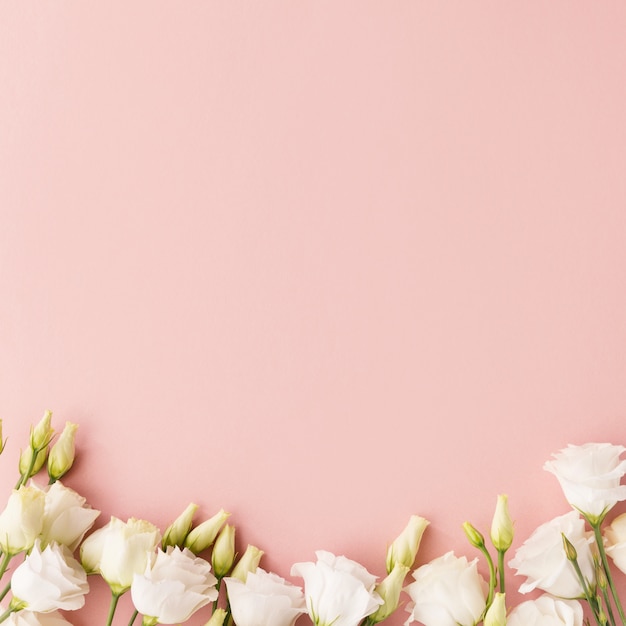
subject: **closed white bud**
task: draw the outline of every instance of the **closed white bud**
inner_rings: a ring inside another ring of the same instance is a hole
[[[230,575],[231,578],[236,578],[245,584],[248,573],[256,571],[259,565],[261,557],[263,556],[264,552],[252,545],[248,545],[241,559],[238,561]]]
[[[387,573],[391,573],[396,563],[400,563],[405,566],[411,568],[415,560],[424,531],[429,524],[428,520],[416,515],[412,515],[407,525],[400,535],[392,542],[387,551],[386,563]]]
[[[194,503],[190,503],[177,519],[164,531],[162,542],[162,546],[164,550],[169,546],[183,546],[186,538],[191,528],[193,517],[199,506]]]
[[[53,482],[64,476],[72,466],[75,458],[75,435],[79,425],[70,422],[66,422],[64,429],[56,443],[51,448],[48,458],[48,473]]]

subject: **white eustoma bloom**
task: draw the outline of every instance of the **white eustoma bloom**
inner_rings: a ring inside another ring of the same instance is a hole
[[[593,523],[600,522],[609,510],[618,502],[626,499],[626,487],[619,484],[626,471],[626,460],[621,460],[620,456],[626,448],[606,443],[588,443],[580,446],[570,445],[554,455],[554,460],[548,461],[544,464],[544,469],[554,474],[558,479],[566,498],[570,505],[585,515]]]
[[[301,588],[286,582],[283,578],[259,568],[254,572],[248,572],[245,582],[233,577],[225,578],[230,605],[234,621],[239,626],[293,626],[296,620],[302,613],[306,613],[305,601]]]
[[[13,491],[8,500],[6,507],[0,516],[0,548],[5,554],[14,555],[32,548],[36,539],[42,531],[45,500],[44,493],[34,485],[20,487]]]
[[[470,562],[464,557],[456,557],[452,551],[417,569],[413,574],[415,582],[405,587],[413,602],[406,608],[410,615],[405,624],[418,621],[427,626],[473,626],[477,624],[486,606],[487,584],[477,571],[477,558]]]
[[[576,549],[578,563],[585,578],[592,582],[594,578],[594,569],[590,547],[594,541],[591,533],[585,532],[585,522],[576,511],[571,511],[538,527],[516,552],[514,558],[508,564],[517,571],[517,575],[527,576],[527,581],[520,586],[520,593],[527,593],[537,588],[563,598],[578,598],[584,595],[572,563],[568,560],[563,545],[563,533]]]
[[[88,573],[100,573],[115,594],[122,594],[130,588],[134,575],[143,574],[160,541],[160,533],[157,527],[147,521],[131,518],[126,523],[112,516],[109,523],[86,538],[81,546],[81,561]]]
[[[316,551],[317,563],[307,562],[297,563],[292,566],[291,574],[304,578],[305,595],[308,612],[315,626],[356,626],[366,617],[373,613],[383,601],[374,591],[376,577],[369,573],[362,565],[343,556],[337,556],[325,551]]]
[[[55,611],[48,613],[35,613],[31,611],[22,610],[10,614],[5,624],[9,626],[72,626],[70,622],[65,619],[59,612]]]
[[[605,549],[607,554],[611,557],[616,567],[626,574],[626,514],[622,514],[614,519],[611,524],[604,530]]]
[[[188,620],[193,613],[218,597],[216,586],[217,580],[211,572],[211,566],[206,560],[195,556],[189,549],[169,546],[166,551],[159,550],[153,563],[148,564],[143,574],[135,574],[131,587],[131,596],[136,609],[145,616],[144,623],[174,624]]]
[[[85,571],[71,555],[68,549],[57,544],[50,544],[42,552],[38,539],[30,553],[21,565],[17,567],[11,578],[12,602],[18,603],[28,610],[40,613],[48,613],[59,609],[68,610],[78,610],[84,605],[85,595],[89,590]]]
[[[73,490],[64,486],[61,482],[57,481],[44,491],[45,499],[41,537],[43,545],[54,542],[67,546],[72,553],[78,546],[85,534],[93,525],[100,512],[86,505],[86,499]]]
[[[506,622],[507,626],[583,626],[583,610],[579,602],[557,599],[544,594],[537,599],[524,602],[517,606],[509,615]]]

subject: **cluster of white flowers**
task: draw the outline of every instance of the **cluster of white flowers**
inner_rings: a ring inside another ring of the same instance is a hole
[[[614,582],[609,558],[617,569],[626,574],[626,513],[604,525],[608,514],[618,502],[626,500],[626,487],[620,483],[626,471],[626,462],[620,458],[626,448],[609,444],[571,445],[545,464],[545,468],[557,477],[572,510],[539,526],[517,549],[508,566],[525,579],[518,590],[523,593],[539,590],[544,594],[511,608],[507,606],[505,555],[514,543],[514,528],[505,494],[498,497],[488,537],[497,557],[493,559],[484,536],[468,521],[462,525],[469,542],[482,553],[489,577],[483,578],[478,561],[449,552],[413,570],[421,540],[429,522],[416,514],[386,550],[386,576],[380,581],[358,562],[320,550],[316,561],[293,564],[290,575],[302,578],[303,588],[259,567],[263,552],[250,544],[238,560],[235,545],[235,527],[227,523],[229,514],[222,510],[199,524],[193,524],[198,505],[191,503],[163,533],[148,520],[110,518],[110,522],[88,534],[101,512],[91,508],[83,497],[59,481],[73,465],[76,425],[68,423],[55,444],[49,411],[31,431],[29,443],[19,459],[19,479],[0,517],[0,578],[11,576],[0,595],[0,621],[19,626],[72,626],[65,614],[83,607],[89,588],[87,574],[99,575],[111,589],[111,606],[105,624],[111,626],[119,598],[129,592],[135,612],[130,618],[130,626],[140,614],[142,626],[182,623],[207,606],[207,626],[292,626],[304,615],[315,626],[375,626],[390,617],[400,606],[403,591],[408,597],[406,626],[416,622],[425,626],[587,626],[626,626],[626,617]],[[46,464],[49,482],[43,487],[33,479]],[[17,555],[23,556],[19,565],[8,568]],[[0,425],[0,454],[4,447]],[[405,582],[412,569],[412,583]]]

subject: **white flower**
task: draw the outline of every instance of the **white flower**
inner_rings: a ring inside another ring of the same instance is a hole
[[[88,573],[99,572],[115,594],[121,594],[129,589],[133,580],[133,576],[144,572],[160,540],[160,533],[156,526],[146,521],[132,518],[125,523],[112,516],[110,522],[104,527],[96,531],[85,539],[81,547],[81,560]]]
[[[59,612],[55,611],[48,613],[36,613],[26,610],[22,610],[17,612],[11,613],[5,623],[10,626],[71,626],[71,623],[64,618]]]
[[[286,582],[283,578],[259,568],[254,572],[249,572],[245,583],[238,579],[231,577],[225,579],[234,622],[239,626],[292,626],[300,615],[306,612],[304,596],[300,588]]]
[[[583,626],[583,610],[579,602],[557,599],[544,594],[537,599],[524,602],[517,606],[509,615],[506,622],[507,626]]]
[[[154,623],[171,624],[185,621],[199,609],[218,597],[216,586],[217,580],[211,572],[211,566],[207,561],[194,555],[190,550],[169,546],[166,552],[159,550],[153,564],[149,564],[143,574],[135,574],[131,588],[131,596],[136,609],[145,616],[153,619]]]
[[[611,557],[616,567],[626,574],[626,513],[615,518],[612,522],[610,526],[606,528],[604,532],[605,546],[606,553]]]
[[[91,528],[100,512],[86,505],[86,499],[73,490],[66,487],[58,480],[45,491],[45,502],[41,535],[42,543],[46,544],[54,542],[67,546],[72,553],[78,546],[87,530]]]
[[[22,486],[19,490],[14,490],[8,500],[7,506],[0,516],[0,549],[6,554],[14,555],[20,552],[30,549],[41,532],[43,524],[43,520],[45,497],[43,492],[35,486]]]
[[[11,579],[11,588],[13,595],[13,602],[20,602],[27,609],[35,612],[46,613],[59,609],[68,610],[76,610],[82,607],[85,601],[84,596],[89,590],[85,572],[79,563],[74,559],[66,548],[57,544],[50,544],[42,552],[38,539],[30,553],[19,567],[15,571]]]
[[[620,460],[620,456],[626,448],[606,443],[588,443],[581,446],[570,445],[554,455],[554,460],[545,462],[544,469],[556,476],[570,505],[585,515],[593,523],[600,522],[609,510],[618,502],[626,499],[626,486],[620,485],[620,480],[626,472],[626,460]]]
[[[591,533],[585,532],[585,522],[574,510],[538,527],[516,552],[514,559],[509,562],[510,566],[517,570],[517,575],[527,576],[527,581],[520,586],[520,593],[526,593],[538,588],[554,595],[566,598],[583,597],[583,592],[572,563],[568,559],[563,545],[562,534],[573,544],[577,552],[578,563],[585,578],[591,582],[595,576],[590,547],[593,540]]]
[[[356,626],[364,618],[374,612],[383,601],[374,591],[376,577],[371,574],[361,565],[343,556],[338,557],[327,551],[316,551],[317,563],[307,562],[297,563],[292,566],[291,573],[304,579],[307,608],[313,622],[317,626]]]
[[[477,571],[477,558],[470,562],[464,557],[457,558],[452,551],[417,569],[413,574],[416,581],[405,588],[414,603],[406,608],[410,615],[405,625],[417,620],[427,626],[474,626],[479,620],[486,606],[487,584]]]

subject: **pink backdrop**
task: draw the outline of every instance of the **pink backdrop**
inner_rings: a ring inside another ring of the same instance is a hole
[[[15,483],[17,450],[46,407],[54,411],[56,424],[79,421],[79,462],[68,482],[108,515],[145,517],[163,527],[192,500],[206,517],[222,506],[231,511],[241,549],[250,541],[266,550],[265,566],[287,576],[293,561],[310,560],[318,547],[345,554],[382,576],[386,546],[414,512],[431,519],[418,563],[452,549],[473,556],[459,525],[467,518],[487,531],[497,493],[508,492],[520,542],[536,525],[567,509],[555,480],[540,468],[553,450],[590,440],[626,443],[626,45],[626,5],[622,2],[273,1],[223,2],[112,1],[102,2],[5,2],[0,5],[0,413],[10,441],[1,462],[3,494]],[[77,625],[105,623],[105,592],[98,584],[85,609],[71,618]],[[115,624],[127,624],[130,608],[125,599]]]

